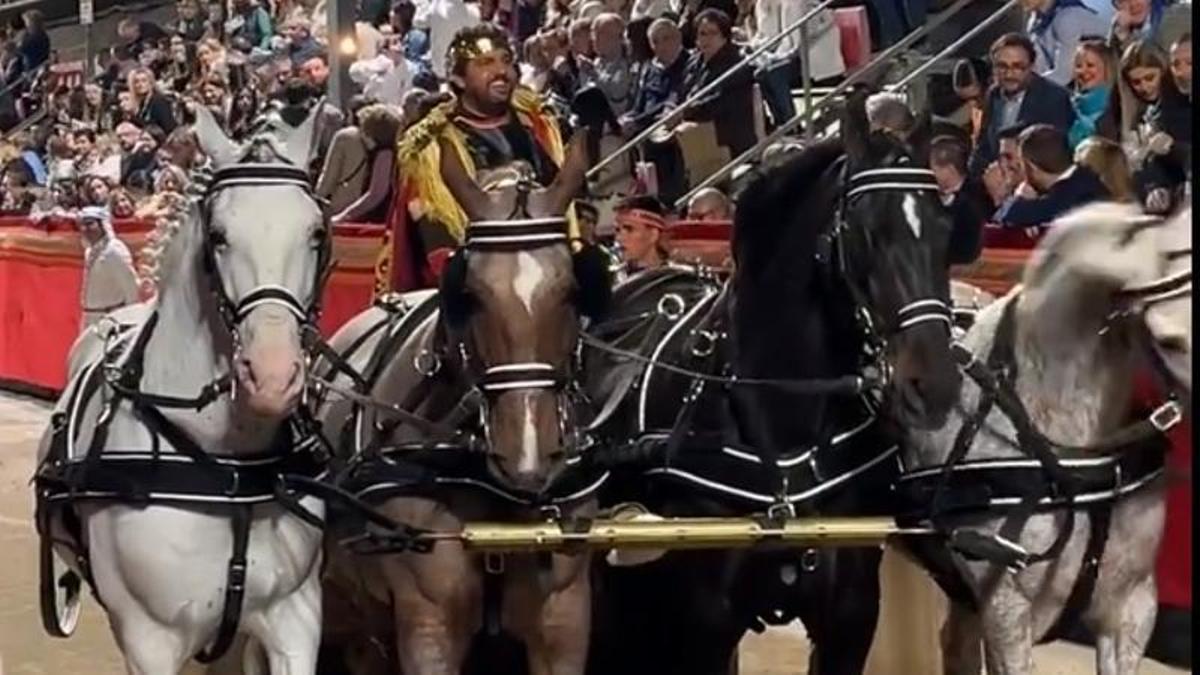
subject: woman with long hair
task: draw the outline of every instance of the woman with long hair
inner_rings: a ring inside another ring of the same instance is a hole
[[[1088,168],[1096,174],[1107,189],[1113,201],[1128,203],[1136,201],[1138,197],[1128,159],[1120,145],[1108,139],[1095,136],[1084,139],[1076,148],[1074,158],[1076,164]]]

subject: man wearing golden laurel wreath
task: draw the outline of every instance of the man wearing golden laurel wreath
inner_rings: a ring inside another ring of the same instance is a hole
[[[514,53],[503,30],[489,23],[464,28],[455,35],[446,55],[448,79],[455,96],[439,104],[401,136],[397,147],[398,184],[387,230],[388,239],[376,268],[376,293],[433,286],[450,253],[463,239],[467,218],[446,187],[440,172],[440,152],[446,147],[455,149],[470,175],[518,160],[528,161],[541,185],[549,185],[564,160],[564,148],[557,122],[533,91],[518,87]]]

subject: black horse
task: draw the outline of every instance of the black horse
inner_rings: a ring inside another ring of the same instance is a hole
[[[868,128],[861,91],[849,99],[840,140],[819,144],[758,171],[739,195],[733,245],[736,272],[726,285],[674,268],[638,277],[616,291],[614,312],[592,333],[640,355],[638,360],[595,345],[585,354],[589,391],[606,412],[593,426],[616,462],[625,462],[605,497],[609,504],[634,500],[663,515],[882,515],[890,512],[889,487],[897,469],[895,424],[930,427],[942,424],[957,394],[959,376],[950,355],[949,283],[946,262],[950,223],[925,164],[927,147],[919,130],[907,143]],[[745,630],[802,619],[815,646],[809,673],[859,673],[865,662],[878,615],[880,548],[676,552],[632,568],[597,565],[590,673],[728,673]],[[855,376],[865,374],[879,386],[856,392]],[[707,373],[704,379],[660,364]]]

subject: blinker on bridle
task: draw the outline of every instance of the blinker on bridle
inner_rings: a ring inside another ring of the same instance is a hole
[[[277,164],[243,163],[216,170],[202,200],[203,253],[204,267],[209,276],[220,313],[227,327],[236,335],[236,329],[254,309],[266,305],[281,306],[304,326],[314,326],[319,312],[320,295],[328,272],[332,246],[327,234],[319,250],[312,295],[308,303],[301,302],[290,289],[279,285],[269,284],[258,286],[236,300],[230,296],[219,273],[216,255],[216,243],[213,238],[210,209],[213,198],[222,190],[235,187],[254,186],[292,186],[301,188],[305,194],[321,205],[321,200],[312,192],[308,172],[297,167]]]
[[[886,191],[917,192],[938,192],[939,188],[933,172],[927,169],[899,167],[872,169],[856,172],[846,180],[842,204],[831,243],[835,247],[838,269],[859,308],[868,332],[876,338],[872,314],[866,293],[853,281],[845,255],[845,245],[839,240],[848,229],[844,214],[853,200],[868,193]],[[951,307],[941,298],[917,298],[898,309],[890,325],[890,332],[894,334],[915,326],[932,321],[944,323],[948,330],[953,325]]]

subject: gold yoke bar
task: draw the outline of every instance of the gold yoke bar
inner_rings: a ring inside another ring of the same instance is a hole
[[[667,518],[660,520],[623,521],[598,518],[585,532],[565,532],[555,521],[527,524],[488,522],[467,522],[460,533],[434,535],[436,539],[461,541],[468,550],[488,552],[520,552],[558,550],[577,548],[602,549],[693,549],[738,548],[762,545],[788,547],[834,547],[877,546],[891,536],[934,534],[931,528],[902,528],[890,517],[786,518],[775,528],[751,518]]]

